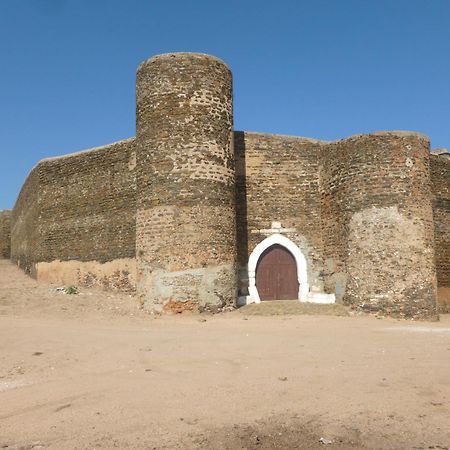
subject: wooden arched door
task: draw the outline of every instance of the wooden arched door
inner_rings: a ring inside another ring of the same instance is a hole
[[[293,300],[298,298],[298,292],[299,288],[296,262],[293,256],[287,249],[280,245],[276,244],[264,251],[258,262],[256,272],[256,286],[261,300]]]

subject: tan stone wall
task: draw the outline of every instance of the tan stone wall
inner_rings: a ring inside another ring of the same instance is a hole
[[[144,305],[154,310],[220,309],[234,304],[237,294],[237,271],[239,267],[240,295],[247,295],[247,260],[256,245],[266,238],[273,222],[280,222],[286,236],[298,246],[306,258],[309,287],[315,291],[335,293],[338,300],[359,309],[404,317],[429,318],[436,317],[436,270],[441,293],[450,286],[449,161],[432,155],[430,176],[429,140],[418,133],[388,132],[353,137],[330,143],[305,138],[233,131],[232,78],[228,67],[217,58],[204,54],[179,53],[162,55],[147,60],[137,69],[137,137],[68,156],[43,160],[30,172],[13,210],[11,222],[11,259],[34,277],[52,282],[93,285],[126,290],[137,288]],[[0,214],[0,256],[8,253],[6,246],[7,220]]]
[[[236,300],[235,183],[232,142],[232,96],[231,73],[223,62],[207,55],[182,53],[157,56],[143,63],[137,71],[137,183],[138,195],[136,228],[137,232],[138,291],[145,306],[154,310],[178,311],[196,309],[217,310],[233,304]]]
[[[10,258],[11,236],[11,210],[0,210],[0,258],[4,258],[8,259]]]
[[[134,139],[130,139],[80,153],[63,157],[44,160],[40,164],[40,182],[39,191],[40,225],[42,232],[41,246],[39,254],[39,261],[50,262],[59,259],[63,261],[72,260],[105,262],[120,258],[135,257],[135,200],[136,194],[134,161],[135,155]]]
[[[308,139],[259,133],[235,132],[237,191],[238,258],[240,271],[240,295],[247,295],[246,268],[249,256],[257,244],[268,236],[272,222],[280,222],[288,231],[283,234],[294,242],[306,257],[308,268],[308,281],[312,290],[335,293],[337,300],[359,309],[403,317],[436,318],[436,277],[434,258],[433,220],[431,203],[428,138],[416,133],[402,132],[384,132],[327,143]],[[445,227],[449,222],[446,217],[438,227]]]
[[[56,260],[51,262],[37,262],[36,269],[37,280],[60,285],[80,285],[90,287],[97,287],[128,292],[134,292],[136,285],[136,258],[120,258],[108,262],[71,260],[67,261]]]
[[[135,289],[135,266],[129,262],[135,258],[135,200],[136,196],[135,175],[135,155],[134,138],[67,156],[43,160],[33,169],[24,186],[13,211],[12,240],[12,259],[28,272],[39,279],[53,282],[104,286],[115,289],[130,290]]]
[[[260,133],[234,132],[234,141],[236,156],[238,256],[240,279],[240,295],[247,295],[248,281],[247,266],[248,258],[258,243],[269,235],[259,231],[270,229],[272,222],[280,222],[284,229],[296,229],[283,234],[294,242],[306,257],[308,268],[308,283],[314,290],[323,291],[323,247],[320,214],[319,170],[321,143],[315,140],[304,138]]]
[[[36,276],[35,265],[40,242],[39,215],[38,195],[39,193],[39,165],[32,169],[25,182],[21,190],[12,212],[11,229],[11,260],[16,263],[19,267],[32,276]]]
[[[424,136],[416,133],[396,132],[386,132],[377,134],[354,137],[324,146],[321,171],[322,216],[324,247],[329,271],[327,278],[329,285],[335,284],[337,293],[341,293],[344,302],[355,308],[401,317],[436,318],[436,275],[434,259],[434,226],[431,201],[429,164],[429,140]]]
[[[445,156],[430,155],[433,198],[433,208],[435,228],[435,241],[436,265],[440,310],[443,312],[450,312],[450,159]]]

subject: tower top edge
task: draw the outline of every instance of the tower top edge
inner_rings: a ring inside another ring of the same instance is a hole
[[[223,60],[216,56],[204,53],[194,52],[171,52],[169,53],[157,54],[145,60],[138,66],[137,71],[139,71],[142,66],[158,61],[162,60],[179,59],[191,60],[198,59],[208,60],[217,62],[223,65],[231,72],[230,67]]]

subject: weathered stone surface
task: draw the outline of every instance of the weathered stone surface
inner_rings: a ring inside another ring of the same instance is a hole
[[[61,157],[42,160],[31,172],[17,200],[13,214],[12,241],[12,260],[36,278],[57,283],[72,283],[94,285],[129,290],[135,287],[135,265],[104,265],[104,263],[118,260],[135,258],[135,236],[136,190],[134,166],[135,155],[134,138],[105,146]],[[87,270],[85,262],[92,262]]]
[[[433,206],[435,233],[435,245],[436,267],[437,279],[439,291],[439,297],[440,308],[442,312],[450,312],[450,161],[448,152],[444,152],[440,155],[431,155],[430,159],[431,167],[431,174],[433,198]]]
[[[64,261],[71,260],[105,262],[120,258],[133,258],[135,254],[135,214],[136,188],[134,162],[135,152],[135,143],[133,138],[89,151],[63,157],[44,160],[39,164],[39,191],[40,227],[46,231],[41,237],[39,256],[39,261],[48,262],[59,259]]]
[[[427,138],[420,134],[400,132],[385,133],[352,137],[323,147],[321,174],[322,218],[324,246],[327,258],[331,261],[332,271],[328,275],[328,284],[336,283],[336,276],[345,281],[345,286],[341,286],[343,302],[357,308],[401,317],[436,318],[436,282],[434,256],[434,228],[431,197],[429,167],[429,143]]]
[[[97,287],[120,291],[131,292],[135,291],[136,281],[136,258],[117,258],[109,262],[70,260],[66,261],[56,260],[49,262],[36,262],[36,276],[38,281],[43,281],[56,284],[67,285],[75,284],[90,287]]]
[[[11,260],[26,272],[32,276],[36,277],[35,264],[38,260],[37,250],[38,252],[40,230],[39,223],[39,209],[38,205],[39,183],[39,165],[33,168],[27,178],[21,190],[13,210],[11,228]]]
[[[11,210],[0,210],[0,258],[4,258],[9,259],[10,257],[11,231]]]
[[[137,71],[137,188],[137,224],[138,291],[146,307],[160,310],[167,304],[178,304],[182,302],[193,302],[201,309],[217,309],[234,304],[236,297],[236,272],[235,177],[232,141],[232,98],[231,73],[223,62],[206,54],[182,54],[161,55],[144,62]]]
[[[323,285],[323,273],[324,267],[320,212],[319,172],[321,149],[320,141],[305,138],[259,133],[235,132],[234,139],[236,158],[237,192],[237,218],[238,240],[237,245],[240,280],[240,295],[248,295],[247,271],[246,270],[248,258],[258,243],[267,237],[264,229],[270,229],[272,222],[278,222],[288,231],[283,233],[299,247],[307,259],[309,285],[321,289]]]
[[[137,70],[136,138],[58,158],[44,159],[32,170],[21,191],[11,216],[11,259],[31,275],[50,282],[82,284],[137,291],[146,307],[157,311],[176,312],[210,309],[216,311],[235,304],[237,293],[245,298],[249,286],[248,259],[258,245],[272,234],[282,234],[306,264],[302,281],[311,294],[334,294],[337,300],[360,310],[401,317],[436,318],[436,278],[440,292],[450,293],[450,159],[444,149],[430,155],[428,137],[418,133],[405,131],[378,132],[330,142],[298,137],[233,131],[232,78],[229,69],[220,59],[204,54],[178,53],[157,56],[144,62]],[[8,257],[8,212],[0,212],[0,256]],[[450,307],[450,298],[440,308]]]

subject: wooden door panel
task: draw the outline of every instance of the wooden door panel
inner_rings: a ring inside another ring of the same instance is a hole
[[[273,287],[276,283],[274,279],[274,275],[271,269],[271,267],[266,265],[265,267],[261,267],[258,271],[256,279],[257,286],[258,292],[261,300],[266,300],[271,298],[274,294]]]
[[[274,245],[265,251],[261,256],[257,266],[256,275],[256,285],[261,300],[273,300],[298,299],[298,290],[297,269],[295,260],[292,254],[282,246],[278,245]]]
[[[296,267],[291,265],[290,266],[284,265],[280,266],[278,287],[278,294],[277,298],[285,300],[292,299],[297,299],[298,295],[298,291],[297,272]]]

